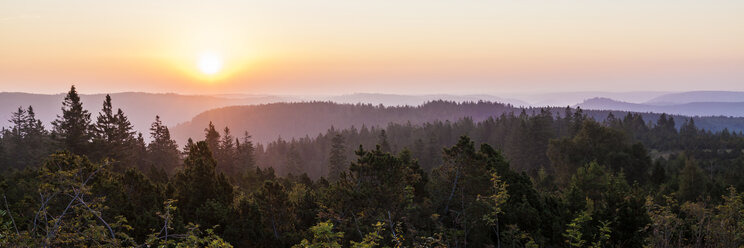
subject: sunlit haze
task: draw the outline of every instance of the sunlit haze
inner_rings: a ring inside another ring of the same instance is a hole
[[[357,92],[372,92],[410,94],[460,94],[517,92],[592,91],[629,91],[744,90],[744,1],[660,1],[431,1],[154,1],[24,1],[0,2],[0,90],[46,93],[61,93],[74,83],[84,93],[135,91],[188,93],[307,94],[341,94]]]

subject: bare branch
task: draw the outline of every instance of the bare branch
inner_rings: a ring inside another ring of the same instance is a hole
[[[80,197],[76,199],[84,206],[95,216],[106,226],[109,231],[112,238],[115,238],[115,234],[110,226],[97,212],[93,210],[85,203],[81,197]]]
[[[17,227],[12,214],[9,209],[7,201],[6,196],[7,195],[3,194],[3,197],[5,205],[6,210],[8,214],[9,215],[15,230],[17,234],[17,235],[21,235],[20,234]]]

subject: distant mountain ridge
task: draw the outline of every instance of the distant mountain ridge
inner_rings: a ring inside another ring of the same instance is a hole
[[[248,96],[240,98],[230,98],[211,96],[189,95],[130,92],[111,94],[114,109],[121,108],[134,126],[136,131],[141,132],[147,136],[151,124],[158,114],[166,125],[172,125],[190,120],[194,116],[207,110],[225,106],[254,104],[287,101],[288,99],[277,96]],[[41,120],[47,129],[51,129],[51,123],[61,112],[62,102],[66,94],[57,94],[49,95],[45,94],[13,93],[0,92],[0,127],[10,126],[9,120],[12,112],[16,112],[19,107],[26,108],[30,105],[34,108],[37,118]],[[106,94],[80,94],[84,108],[91,112],[91,117],[94,122],[101,109]]]
[[[360,103],[377,105],[382,104],[386,106],[416,106],[421,105],[427,102],[440,100],[458,102],[467,102],[488,101],[508,104],[519,107],[527,107],[532,106],[528,103],[518,99],[510,98],[506,98],[483,94],[479,95],[457,95],[443,94],[421,95],[406,95],[392,94],[370,93],[355,93],[346,95],[323,97],[307,98],[307,100],[324,100],[339,103],[346,103],[353,104]]]
[[[486,119],[496,113],[504,113],[515,108],[504,104],[487,102],[469,103],[459,103],[439,101],[434,101],[418,106],[398,106],[390,107],[368,104],[341,104],[329,102],[313,102],[279,103],[245,106],[233,106],[210,110],[198,115],[188,122],[177,125],[171,128],[174,139],[182,144],[187,138],[202,139],[205,127],[211,122],[221,131],[227,125],[235,136],[242,136],[243,132],[248,131],[257,142],[267,142],[282,138],[290,139],[316,135],[327,130],[332,127],[342,128],[369,126],[383,126],[389,123],[407,123],[418,124],[437,121],[456,120],[467,117],[478,121]]]
[[[511,113],[518,115],[523,111],[529,115],[540,113],[541,108],[519,108],[495,102],[478,102],[460,103],[441,101],[434,101],[420,106],[394,106],[390,107],[368,104],[341,104],[329,102],[313,102],[277,103],[247,106],[235,106],[209,110],[194,117],[191,121],[180,124],[171,128],[174,139],[181,144],[188,138],[199,140],[204,138],[204,130],[211,121],[220,131],[226,126],[230,128],[233,136],[242,136],[243,132],[249,132],[258,143],[265,143],[274,141],[279,138],[286,139],[300,138],[308,136],[312,137],[327,131],[331,127],[338,129],[367,126],[385,126],[390,123],[419,125],[427,123],[431,124],[440,121],[455,121],[465,118],[471,118],[475,123],[489,118]],[[713,131],[728,130],[737,132],[744,131],[744,117],[735,118],[723,117],[695,117],[695,123],[701,128]],[[585,110],[586,115],[601,122],[611,113],[620,119],[626,115],[628,111],[594,110]],[[640,113],[646,122],[656,122],[660,113]],[[544,108],[557,116],[561,116],[565,111],[565,107]],[[689,117],[674,115],[678,127]]]
[[[212,109],[230,106],[252,105],[281,102],[331,101],[342,103],[367,103],[377,105],[382,104],[388,106],[418,106],[430,101],[441,100],[460,102],[495,101],[505,102],[518,106],[528,106],[527,103],[514,99],[509,99],[488,95],[406,95],[362,93],[333,96],[292,96],[270,95],[236,94],[201,95],[185,95],[170,93],[123,92],[111,94],[114,109],[121,108],[129,118],[136,131],[143,133],[147,136],[150,126],[156,115],[160,116],[165,125],[171,126],[188,121],[198,114]],[[34,108],[37,118],[43,122],[47,129],[51,129],[51,123],[61,112],[61,104],[66,94],[39,94],[15,92],[0,92],[0,127],[7,127],[11,125],[8,121],[12,112],[16,112],[19,107],[26,108],[30,105]],[[94,121],[100,111],[106,94],[80,94],[85,109],[92,113],[91,117]]]
[[[411,95],[368,93],[360,93],[332,96],[295,96],[236,94],[210,95],[190,95],[131,92],[111,93],[114,108],[121,108],[129,118],[137,131],[147,135],[151,123],[156,115],[160,115],[163,122],[167,125],[173,127],[180,123],[190,123],[198,118],[215,109],[232,106],[254,105],[283,102],[299,103],[317,101],[354,104],[359,103],[388,106],[420,106],[428,102],[443,100],[460,103],[465,102],[476,103],[480,101],[505,103],[503,107],[530,107],[529,103],[516,98],[500,97],[486,94],[470,95],[437,94],[425,95]],[[642,103],[621,102],[607,98],[592,98],[578,104],[568,104],[586,109],[640,112],[666,113],[693,116],[744,116],[744,92],[706,91],[667,94],[663,92],[640,92],[634,98],[631,92],[610,94],[605,92],[600,95],[612,95],[634,100],[652,99]],[[60,108],[65,94],[40,94],[9,92],[0,92],[0,127],[8,127],[11,113],[22,107],[33,106],[38,118],[42,120],[47,129],[51,128],[51,123],[61,112]],[[376,125],[384,125],[391,121],[406,121],[455,120],[473,114],[473,119],[484,113],[452,108],[448,113],[430,110],[429,116],[420,116],[416,119],[409,116],[387,117],[369,123]],[[100,110],[105,94],[81,94],[84,107],[91,112],[94,121]],[[542,94],[543,97],[559,99],[564,96],[571,99],[588,95],[590,92]],[[291,137],[295,134],[302,136],[325,130],[332,125],[339,125],[332,122],[321,122],[329,125],[316,128],[309,133],[300,132],[296,133],[292,129],[284,130],[289,134],[281,137]],[[266,117],[288,120],[311,125],[307,120],[295,119],[267,115]],[[722,102],[686,102],[688,98],[694,100],[716,98]],[[341,117],[326,115],[333,120],[337,120]],[[200,127],[196,130],[202,130],[206,123],[199,123]],[[267,141],[279,136],[271,134],[273,138],[265,137]],[[685,103],[675,104],[668,104],[673,101]],[[360,124],[356,122],[342,122],[348,124]],[[494,110],[484,112],[494,115]],[[742,101],[735,102],[740,96]],[[374,112],[365,110],[365,113]],[[412,115],[421,115],[411,112]]]
[[[656,105],[667,104],[681,104],[685,103],[708,102],[744,102],[744,92],[722,91],[692,91],[688,92],[674,93],[659,96],[643,103]]]
[[[689,116],[723,116],[744,117],[744,101],[740,102],[693,102],[677,104],[644,104],[623,102],[607,98],[593,98],[576,105],[582,109],[603,110],[615,110],[635,112],[647,112],[675,114]],[[664,99],[671,99],[669,98],[661,98]]]

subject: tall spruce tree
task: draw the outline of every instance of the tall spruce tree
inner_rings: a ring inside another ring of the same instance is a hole
[[[218,169],[226,174],[231,175],[236,172],[235,167],[235,161],[237,157],[237,152],[235,146],[234,139],[229,128],[225,126],[224,132],[220,140],[219,145],[219,149],[216,154],[216,158],[218,165]]]
[[[681,202],[701,200],[705,198],[704,194],[707,192],[706,186],[708,182],[708,178],[701,168],[698,166],[696,161],[690,158],[686,158],[684,167],[679,174],[679,185],[678,196]]]
[[[95,152],[91,151],[96,159],[110,158],[116,160],[115,168],[138,166],[142,154],[137,150],[139,144],[132,126],[128,119],[121,109],[117,109],[117,112],[114,114],[110,95],[106,95],[101,112],[98,117],[93,130],[94,132],[93,144],[95,145]]]
[[[163,124],[158,115],[155,120],[151,125],[150,132],[151,141],[147,146],[148,162],[157,168],[161,168],[168,172],[173,172],[180,163],[180,156],[177,145],[175,140],[171,139],[170,133],[168,127]]]
[[[75,154],[88,155],[92,133],[91,115],[87,110],[83,109],[82,103],[74,84],[64,99],[62,109],[62,116],[58,115],[56,120],[52,122],[53,128],[53,138],[60,142],[63,148]]]
[[[218,131],[216,131],[214,124],[210,121],[208,127],[204,129],[205,133],[205,141],[214,155],[218,153],[220,146],[220,135]]]
[[[329,166],[328,179],[332,182],[338,180],[341,173],[346,170],[346,165],[347,161],[344,141],[344,137],[340,134],[336,134],[332,139],[332,144],[330,153],[329,158]]]
[[[34,111],[32,106],[29,106],[26,111],[26,125],[25,129],[26,137],[26,142],[24,142],[28,145],[29,153],[29,159],[33,160],[35,159],[39,162],[41,162],[41,158],[51,153],[49,136],[49,132],[45,129],[41,121],[42,120],[37,119]]]
[[[0,171],[4,170],[8,168],[8,162],[6,148],[4,138],[6,130],[4,127],[0,131]]]
[[[218,204],[226,208],[233,202],[233,188],[224,175],[216,171],[216,162],[206,142],[200,141],[195,144],[189,151],[189,155],[184,162],[184,169],[176,174],[171,182],[171,186],[174,190],[176,200],[184,219],[191,220],[200,220],[197,215],[197,210],[201,207],[208,204]]]
[[[255,147],[251,139],[251,136],[246,130],[241,143],[240,140],[236,139],[237,155],[236,168],[241,171],[253,170],[256,165],[255,151]]]
[[[30,106],[26,109],[19,107],[17,112],[12,113],[10,122],[14,125],[10,129],[3,133],[6,144],[5,148],[7,153],[7,166],[13,167],[18,169],[28,167],[26,166],[40,165],[44,157],[50,153],[50,147],[49,134],[44,128],[40,120],[36,119],[33,108]]]
[[[379,138],[378,144],[379,144],[382,151],[385,152],[390,152],[392,151],[390,145],[388,141],[388,138],[386,134],[386,132],[383,128],[380,133]]]

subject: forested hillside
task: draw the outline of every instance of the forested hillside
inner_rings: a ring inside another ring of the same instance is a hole
[[[3,198],[0,214],[0,247],[79,247],[84,246],[135,247],[577,247],[741,247],[744,243],[744,180],[744,134],[739,130],[723,128],[742,121],[737,118],[688,118],[667,115],[590,111],[569,108],[541,109],[515,109],[501,104],[433,102],[419,107],[387,107],[322,103],[282,104],[220,109],[243,119],[244,123],[264,121],[280,130],[308,126],[321,129],[317,135],[255,143],[251,135],[260,136],[263,129],[239,130],[244,127],[205,122],[185,145],[178,147],[169,129],[155,116],[148,134],[136,134],[125,112],[114,107],[115,98],[106,97],[98,113],[87,112],[73,87],[62,102],[63,111],[48,130],[42,126],[31,106],[12,112],[11,128],[2,130],[0,141],[0,188]],[[371,122],[384,117],[392,120],[364,125],[349,121],[341,125],[320,127],[339,115]],[[460,115],[455,121],[440,121],[437,117]],[[268,117],[268,113],[294,123],[281,123]]]
[[[164,123],[173,125],[190,120],[193,116],[210,109],[228,106],[266,103],[284,101],[288,102],[289,98],[277,96],[248,95],[232,96],[189,95],[169,94],[159,94],[136,92],[126,92],[110,94],[116,100],[113,107],[120,108],[128,113],[129,120],[135,125],[135,131],[146,133],[155,115],[159,115]],[[19,107],[33,106],[36,116],[46,126],[50,128],[50,124],[60,112],[59,103],[64,100],[65,94],[56,94],[52,95],[8,92],[0,92],[0,127],[8,127],[11,112],[13,112]],[[84,108],[89,111],[96,112],[100,109],[100,103],[104,101],[107,94],[80,94],[81,101],[85,103]]]
[[[279,138],[288,139],[314,136],[325,131],[332,126],[339,129],[381,126],[383,127],[391,123],[419,125],[439,121],[456,121],[467,117],[478,123],[489,118],[512,113],[518,115],[523,111],[528,115],[535,115],[547,110],[554,116],[564,115],[567,107],[535,108],[519,108],[495,102],[463,102],[433,101],[419,106],[391,106],[360,104],[340,104],[329,102],[313,102],[279,103],[218,108],[201,113],[189,121],[172,128],[173,137],[179,144],[183,144],[189,138],[201,137],[205,126],[211,122],[216,126],[222,128],[227,126],[237,133],[249,132],[257,142],[264,143],[273,141]],[[744,117],[692,117],[698,127],[712,131],[744,131]],[[628,112],[624,111],[584,110],[585,115],[601,122],[611,113],[617,116],[625,116]],[[661,113],[639,113],[645,121],[656,122]],[[690,117],[671,115],[678,120],[684,120]],[[677,129],[683,122],[677,121]]]

